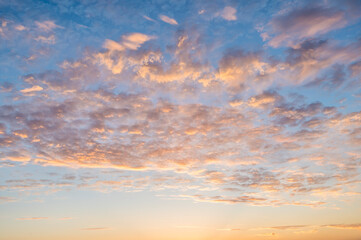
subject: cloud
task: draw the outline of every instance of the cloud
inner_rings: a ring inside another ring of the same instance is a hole
[[[250,98],[247,103],[248,103],[249,106],[256,108],[265,108],[269,106],[270,105],[274,105],[277,103],[281,103],[282,97],[279,95],[275,93],[269,92],[265,92],[261,94]]]
[[[358,61],[354,63],[349,66],[352,78],[353,77],[360,76],[361,74],[361,61]]]
[[[325,227],[333,228],[342,229],[348,229],[361,230],[361,224],[357,224],[359,223],[355,224],[338,224],[324,225],[321,226]]]
[[[10,197],[6,197],[0,196],[0,203],[9,202],[13,202],[17,200],[16,198]]]
[[[17,218],[17,220],[45,220],[49,218],[47,217],[25,217],[21,218]]]
[[[347,152],[359,153],[359,112],[350,113],[336,106],[326,105],[313,98],[283,91],[284,86],[291,88],[313,81],[316,76],[330,78],[329,84],[336,87],[338,78],[345,78],[339,86],[349,83],[348,74],[358,69],[360,42],[341,44],[317,39],[308,40],[285,50],[284,58],[276,60],[265,51],[248,51],[230,48],[212,62],[207,57],[212,48],[205,40],[201,29],[196,27],[175,30],[164,51],[157,40],[154,44],[145,44],[156,37],[142,33],[132,33],[121,36],[118,41],[106,39],[102,50],[86,50],[81,57],[59,63],[56,69],[49,69],[19,78],[21,82],[15,86],[32,86],[18,91],[8,86],[0,110],[0,160],[25,167],[32,165],[51,166],[96,172],[121,170],[130,176],[122,178],[82,179],[77,176],[65,176],[60,179],[14,179],[0,187],[16,193],[25,192],[33,194],[48,190],[52,192],[80,188],[104,192],[119,191],[163,191],[171,189],[177,192],[175,197],[201,202],[271,206],[286,206],[329,207],[330,200],[324,198],[324,194],[331,193],[343,201],[347,191],[342,185],[357,186],[359,164],[357,155],[348,155],[343,147],[347,144]],[[345,75],[336,75],[341,69]]]
[[[299,234],[310,233],[314,233],[320,228],[325,228],[325,227],[329,228],[333,228],[347,230],[347,229],[354,230],[361,230],[361,224],[357,223],[354,224],[339,224],[319,225],[289,225],[277,226],[271,227],[257,228],[251,229],[254,230],[263,230],[268,229],[283,230],[287,231],[288,230],[292,230],[308,228],[312,228],[311,230],[305,231],[307,230],[294,232]]]
[[[132,34],[124,35],[122,37],[122,41],[120,42],[116,42],[112,40],[108,39],[106,39],[103,45],[103,47],[108,49],[111,51],[122,51],[125,49],[137,50],[142,44],[150,40],[155,39],[155,37],[140,33],[130,33]]]
[[[236,17],[237,10],[235,8],[228,6],[226,6],[219,14],[219,16],[228,21],[233,21],[237,20],[237,15]]]
[[[123,45],[119,43],[109,39],[106,39],[103,45],[103,47],[110,50],[111,51],[123,51],[125,49]]]
[[[19,31],[23,31],[28,29],[24,26],[20,24],[16,26],[15,25],[15,29]]]
[[[41,91],[44,89],[40,86],[36,85],[32,86],[32,87],[20,90],[20,92],[25,94],[30,93]]]
[[[263,60],[263,58],[261,54],[257,52],[247,52],[240,50],[233,50],[226,52],[219,62],[218,71],[217,77],[228,84],[234,89],[238,86],[237,90],[241,90],[245,87],[252,84],[255,89],[259,88],[266,83],[267,86],[268,77],[269,73],[274,72],[273,67]],[[241,89],[238,87],[241,86]]]
[[[59,28],[63,28],[62,26],[56,25],[54,21],[53,21],[47,20],[49,21],[38,22],[40,21],[35,21],[36,26],[42,31],[46,32],[50,32],[54,30],[55,29]]]
[[[293,9],[287,13],[273,18],[269,24],[271,26],[272,32],[275,36],[269,41],[269,45],[273,47],[288,46],[293,46],[299,42],[309,38],[313,38],[317,36],[342,27],[346,25],[347,21],[345,17],[345,13],[339,10],[317,6],[303,8]]]
[[[51,36],[39,36],[33,39],[35,40],[43,43],[50,44],[55,44],[56,40],[54,35],[49,35]]]
[[[122,72],[126,64],[126,61],[128,61],[130,65],[135,65],[131,63],[131,58],[125,58],[123,51],[127,49],[136,50],[141,47],[141,45],[148,41],[157,38],[154,36],[150,36],[145,34],[139,33],[133,33],[122,36],[122,40],[120,42],[116,42],[107,38],[102,46],[110,51],[108,52],[95,54],[96,61],[106,66],[110,70],[111,70],[113,74],[118,74]],[[156,55],[150,55],[147,59],[143,59],[143,61],[152,61],[157,58],[152,57]]]
[[[248,203],[256,205],[259,203],[265,202],[266,200],[267,199],[254,197],[246,196],[232,197],[214,196],[210,197],[201,195],[180,195],[180,197],[186,198],[190,198],[196,201],[202,202],[221,203],[233,204],[240,203]]]
[[[330,77],[326,75],[330,81],[329,86],[332,88],[339,86],[342,81],[342,72],[338,71],[343,64],[350,64],[359,59],[355,52],[361,50],[361,45],[359,41],[353,42],[345,46],[339,46],[332,42],[314,39],[301,42],[297,47],[292,47],[287,50],[288,54],[285,62],[279,65],[280,71],[276,75],[281,79],[283,79],[285,84],[291,84],[308,83],[314,81],[309,85],[314,85],[318,81],[316,77],[320,77],[321,72],[324,76],[326,70],[332,70],[331,75],[329,72]],[[279,75],[281,73],[285,74],[283,76]],[[288,80],[285,79],[292,79],[292,81]]]
[[[270,227],[270,229],[285,230],[295,229],[309,227],[309,225],[288,225],[284,226],[280,226]]]
[[[218,231],[240,231],[240,229],[236,228],[224,228],[220,229],[215,229]]]
[[[153,22],[157,22],[155,20],[145,15],[143,15],[143,19],[144,18],[149,21]]]
[[[165,15],[159,15],[159,17],[163,22],[173,25],[178,25],[178,22],[176,20],[169,17]]]
[[[133,34],[125,35],[122,37],[123,43],[123,45],[127,48],[134,50],[138,49],[142,44],[150,40],[155,39],[155,37],[140,33],[131,33]]]

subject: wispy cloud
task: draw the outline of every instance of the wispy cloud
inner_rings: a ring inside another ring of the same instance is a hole
[[[176,20],[165,15],[159,15],[159,17],[163,22],[173,25],[178,25],[178,22]]]
[[[361,232],[361,224],[332,224],[330,225],[323,225],[323,227],[335,228],[340,229],[349,229],[360,230]]]
[[[17,220],[45,220],[49,218],[47,217],[24,217],[20,218],[17,218]]]
[[[55,23],[54,21],[48,20],[49,21],[45,21],[39,22],[41,21],[36,21],[35,23],[39,29],[45,32],[50,32],[54,30],[55,29],[59,28],[63,28],[63,27],[56,24]]]
[[[143,15],[143,19],[144,18],[149,21],[153,22],[157,22],[155,20],[145,15]]]
[[[272,29],[272,33],[276,35],[268,43],[274,47],[278,47],[282,45],[290,46],[294,45],[307,38],[313,38],[317,36],[342,27],[347,24],[345,13],[337,9],[325,8],[318,6],[313,6],[297,9],[293,9],[288,13],[278,16],[271,20],[270,25]]]

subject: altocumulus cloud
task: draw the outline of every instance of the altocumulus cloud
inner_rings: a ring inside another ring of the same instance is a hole
[[[106,170],[121,170],[127,173],[114,179],[105,173],[103,177],[81,175],[42,178],[22,177],[4,180],[0,190],[15,192],[27,191],[34,194],[79,188],[105,192],[118,191],[159,191],[173,189],[176,193],[166,198],[225,204],[248,204],[260,206],[289,206],[328,207],[328,192],[341,201],[356,196],[360,169],[360,136],[361,113],[351,96],[349,108],[311,94],[302,95],[301,87],[316,89],[328,88],[348,96],[353,86],[359,86],[361,41],[354,39],[342,42],[327,38],[328,34],[350,25],[358,16],[348,17],[351,9],[332,6],[310,6],[298,6],[268,17],[261,33],[270,37],[257,49],[231,45],[225,47],[217,41],[211,42],[202,24],[191,24],[174,14],[174,19],[164,15],[156,15],[164,24],[144,15],[146,24],[163,25],[171,33],[166,35],[155,31],[142,29],[132,32],[118,33],[97,41],[95,47],[82,49],[82,55],[60,60],[56,66],[48,65],[44,69],[24,74],[16,84],[1,84],[2,100],[0,107],[0,158],[6,167],[37,165],[77,169]],[[33,52],[38,58],[50,53],[49,44],[56,46],[63,44],[60,32],[69,31],[65,24],[51,19],[24,24],[3,21],[0,33],[10,42],[17,38],[40,45]],[[200,7],[206,9],[201,15],[194,11],[202,20],[231,25],[238,24],[242,8],[221,5],[219,13],[211,6]],[[270,46],[279,50],[281,56],[269,50]],[[296,226],[280,226],[278,230],[296,228]],[[13,198],[1,197],[2,202],[8,202]],[[85,230],[100,230],[105,228],[85,228]],[[85,26],[82,31],[91,31]]]

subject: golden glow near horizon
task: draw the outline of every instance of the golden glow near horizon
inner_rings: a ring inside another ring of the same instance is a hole
[[[116,239],[165,240],[239,240],[277,239],[284,240],[361,240],[361,20],[361,0],[311,2],[307,1],[116,1],[30,1],[14,0],[0,3],[0,240]]]

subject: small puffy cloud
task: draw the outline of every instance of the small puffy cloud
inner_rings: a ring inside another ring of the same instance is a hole
[[[282,99],[281,96],[275,93],[267,92],[263,93],[263,94],[252,97],[249,99],[248,100],[248,105],[254,108],[264,108],[270,105],[274,105],[275,103],[280,101]]]
[[[1,21],[0,34],[3,38],[4,37],[6,36],[4,32],[6,32],[3,30],[6,30],[8,22],[9,21],[3,20]]]
[[[228,6],[226,6],[219,14],[219,16],[228,21],[233,21],[237,20],[237,18],[236,14],[237,10],[235,8]]]
[[[16,24],[15,29],[19,31],[23,31],[27,29],[27,28],[20,24],[18,25],[17,26]]]
[[[1,25],[2,27],[6,27],[7,26],[9,22],[5,20],[2,20]]]
[[[165,15],[159,15],[159,17],[163,22],[173,25],[178,25],[178,22],[176,20],[169,17]]]

